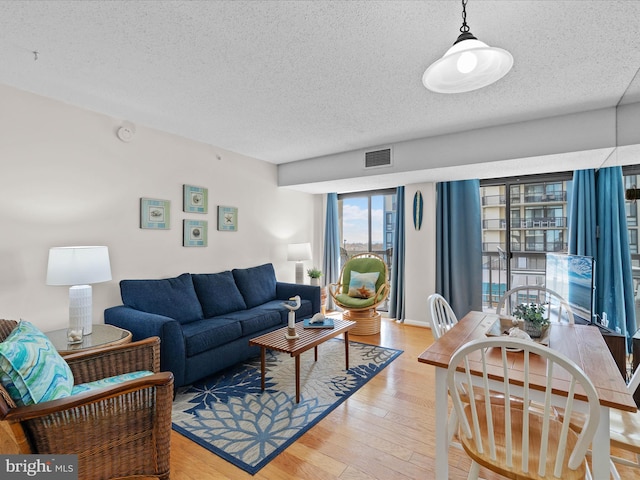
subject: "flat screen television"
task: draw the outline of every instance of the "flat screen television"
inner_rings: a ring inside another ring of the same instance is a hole
[[[564,298],[574,311],[574,315],[590,323],[594,322],[593,311],[595,288],[595,261],[592,257],[567,254],[546,253],[545,287],[552,290]]]

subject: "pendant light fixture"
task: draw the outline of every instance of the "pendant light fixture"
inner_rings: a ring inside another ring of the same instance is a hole
[[[507,74],[513,65],[513,57],[509,52],[501,48],[491,47],[479,40],[471,33],[466,21],[466,5],[468,0],[462,0],[462,16],[463,22],[460,29],[461,33],[452,47],[426,70],[423,76],[423,83],[426,88],[437,93],[462,93],[482,88],[495,82]]]

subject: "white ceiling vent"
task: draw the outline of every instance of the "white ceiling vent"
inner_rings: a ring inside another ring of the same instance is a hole
[[[386,149],[377,150],[375,151],[365,152],[365,160],[364,164],[365,168],[375,168],[382,167],[391,166],[392,162],[391,147]]]

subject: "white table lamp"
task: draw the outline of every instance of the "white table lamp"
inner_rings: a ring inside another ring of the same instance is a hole
[[[303,266],[303,261],[312,259],[310,243],[297,243],[288,245],[288,254],[287,261],[296,261],[295,272],[295,283],[301,284],[304,283]]]
[[[108,281],[112,279],[109,259],[108,246],[73,246],[69,247],[54,247],[50,249],[49,253],[46,285],[70,285],[69,294],[69,319],[70,325],[82,325],[84,335],[92,334],[92,288],[89,284]]]

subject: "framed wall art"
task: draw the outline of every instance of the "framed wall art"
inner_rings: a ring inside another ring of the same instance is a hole
[[[185,219],[183,222],[183,247],[206,247],[208,238],[208,221],[190,220]]]
[[[140,228],[147,229],[170,229],[170,201],[166,200],[146,198],[140,198]]]
[[[218,225],[217,227],[219,231],[237,231],[238,225],[238,209],[235,207],[222,206],[218,206]]]
[[[208,189],[203,187],[194,186],[185,184],[183,187],[183,211],[190,213],[200,213],[204,214],[208,213]]]

